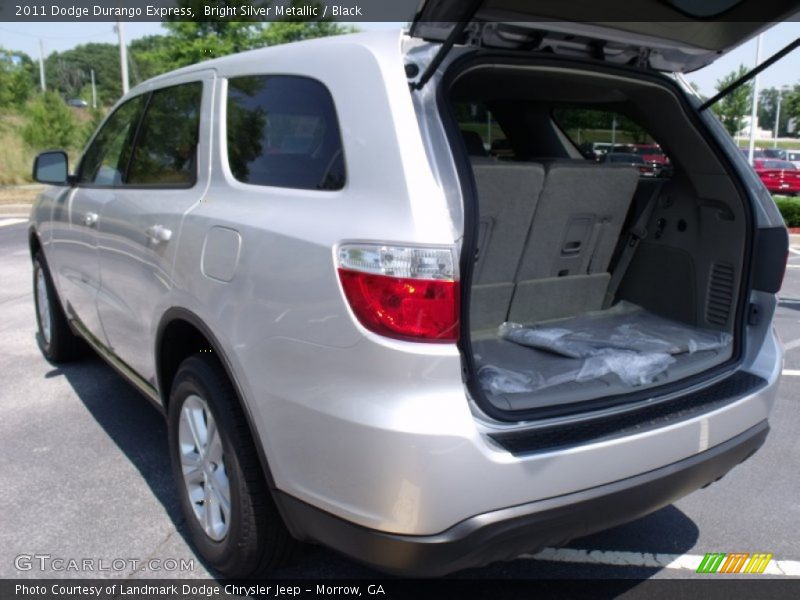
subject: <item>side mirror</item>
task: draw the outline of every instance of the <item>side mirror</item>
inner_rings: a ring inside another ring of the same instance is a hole
[[[64,185],[68,183],[68,158],[66,152],[58,150],[42,152],[36,156],[33,167],[33,179],[38,182],[47,184],[60,185]]]

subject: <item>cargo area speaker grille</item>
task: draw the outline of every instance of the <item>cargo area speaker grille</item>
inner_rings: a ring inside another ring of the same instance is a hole
[[[731,314],[735,284],[735,271],[732,265],[717,263],[712,266],[706,310],[706,319],[711,324],[719,326],[724,326],[727,324]]]

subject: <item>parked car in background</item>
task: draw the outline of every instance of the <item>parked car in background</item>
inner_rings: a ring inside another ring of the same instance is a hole
[[[654,144],[637,144],[633,146],[633,151],[643,158],[644,162],[654,165],[665,165],[669,163],[668,158],[658,145]]]
[[[787,160],[787,150],[780,148],[767,148],[763,150],[763,154],[765,158],[772,159]]]
[[[628,144],[614,144],[606,142],[596,142],[589,145],[591,151],[597,160],[599,160],[605,155],[609,153],[627,153],[632,152],[632,145]]]
[[[86,108],[90,105],[85,100],[77,98],[72,98],[67,100],[67,104],[72,107],[79,108]]]
[[[770,159],[754,160],[754,167],[757,174],[770,192],[788,195],[795,195],[800,194],[800,169],[793,163],[786,160]]]
[[[764,149],[756,147],[753,153],[753,159],[763,159],[768,157]],[[745,157],[749,157],[749,148],[745,147],[739,149]]]
[[[629,165],[635,167],[639,172],[641,176],[652,177],[657,174],[657,170],[654,165],[646,163],[642,156],[638,154],[630,152],[611,152],[602,156],[599,161],[601,163],[625,165]]]
[[[788,149],[787,152],[786,160],[793,163],[796,167],[800,168],[800,149]]]

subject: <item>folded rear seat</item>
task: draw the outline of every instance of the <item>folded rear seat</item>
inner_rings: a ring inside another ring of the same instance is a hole
[[[564,161],[545,161],[545,180],[514,280],[515,290],[508,314],[508,321],[531,323],[566,317],[601,308],[610,277],[608,268],[639,179],[638,170],[624,165],[600,165],[580,160]]]
[[[480,205],[480,214],[476,264],[474,270],[470,309],[471,329],[476,330],[495,328],[506,320],[514,291],[514,279],[519,259],[522,254],[543,184],[545,171],[541,164],[503,162],[488,158],[473,157],[472,164]]]

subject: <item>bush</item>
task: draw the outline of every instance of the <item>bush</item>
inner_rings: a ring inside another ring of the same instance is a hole
[[[778,208],[782,215],[787,227],[800,227],[800,197],[775,196],[774,199]]]
[[[56,92],[47,92],[30,103],[27,110],[28,121],[22,132],[25,142],[36,151],[53,148],[69,149],[78,143],[81,132],[81,128],[74,117],[72,112]]]
[[[9,185],[27,183],[31,181],[31,172],[34,153],[24,142],[21,133],[25,125],[25,120],[21,115],[8,111],[0,111],[0,185]]]

